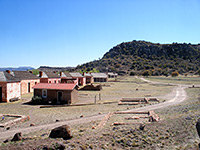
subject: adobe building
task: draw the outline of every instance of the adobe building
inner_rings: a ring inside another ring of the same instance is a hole
[[[16,78],[20,80],[21,86],[21,95],[29,93],[32,93],[33,91],[32,87],[38,83],[40,82],[39,77],[36,77],[38,76],[32,74],[32,72],[24,71],[11,71],[13,72],[7,71],[9,74]]]
[[[90,84],[94,82],[94,80],[93,76],[89,73],[85,72],[87,73],[83,72],[83,75],[86,79],[86,84]]]
[[[107,82],[108,80],[108,75],[104,73],[91,73],[92,76],[94,80],[94,82]]]
[[[78,92],[77,90],[78,88],[76,84],[72,84],[58,83],[57,84],[51,83],[39,83],[33,87],[34,91],[34,96],[42,97],[43,103],[60,104],[70,104],[76,102],[78,99]]]
[[[48,72],[40,71],[39,74],[40,79],[40,83],[60,83],[61,81],[61,79],[59,75],[54,72]]]
[[[78,78],[73,78],[69,73],[65,72],[60,72],[61,82],[62,83],[76,83],[78,86]]]
[[[116,73],[110,72],[106,73],[108,74],[108,78],[117,78],[118,74]]]
[[[21,86],[20,80],[16,78],[8,73],[4,71],[1,71],[0,74],[0,102],[9,102],[15,100],[17,100],[21,98],[21,88],[20,84]]]
[[[78,85],[80,86],[84,86],[86,83],[86,78],[84,76],[83,77],[81,73],[77,72],[75,73],[69,73],[72,78],[74,79],[78,79]]]

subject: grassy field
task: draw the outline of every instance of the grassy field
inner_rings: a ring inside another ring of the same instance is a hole
[[[184,76],[172,77],[168,76],[170,77],[160,76],[153,76],[146,78],[148,80],[158,82],[168,83],[181,84],[185,84],[194,85],[192,84],[196,85],[200,85],[200,77],[198,76],[190,76],[186,77]]]

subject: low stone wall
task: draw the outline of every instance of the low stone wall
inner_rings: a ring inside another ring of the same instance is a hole
[[[29,118],[31,117],[22,115],[8,114],[0,114],[0,117],[16,117],[16,119],[8,121],[2,124],[0,124],[0,127],[5,127],[10,126],[15,124],[24,122],[31,119]]]

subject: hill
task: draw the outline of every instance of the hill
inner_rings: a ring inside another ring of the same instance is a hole
[[[22,71],[33,70],[35,68],[31,67],[25,67],[27,66],[23,67],[20,67],[16,68],[10,67],[4,68],[0,68],[0,71],[4,71],[8,70],[15,71]]]
[[[94,68],[103,72],[108,71],[117,72],[121,74],[128,74],[132,71],[132,74],[141,74],[145,70],[150,70],[153,75],[167,75],[174,71],[178,71],[180,74],[191,72],[189,73],[194,73],[198,72],[200,64],[200,44],[192,44],[180,43],[164,44],[154,43],[143,41],[134,41],[130,42],[122,43],[116,46],[111,49],[103,55],[102,59],[92,61],[76,67],[77,70],[84,70],[88,71]]]
[[[57,72],[64,71],[72,71],[76,68],[74,67],[54,67],[44,66],[40,66],[38,69],[38,70],[43,71],[51,71],[49,72],[54,71],[59,71]]]

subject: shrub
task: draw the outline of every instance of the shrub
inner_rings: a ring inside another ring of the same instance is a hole
[[[176,71],[174,72],[172,72],[171,75],[172,77],[176,77],[180,74]]]
[[[42,98],[38,96],[33,96],[31,102],[33,104],[42,104]]]
[[[135,72],[130,72],[130,76],[134,76],[135,74]]]
[[[142,72],[142,76],[143,76],[147,77],[151,75],[151,71],[150,70],[146,70]]]

